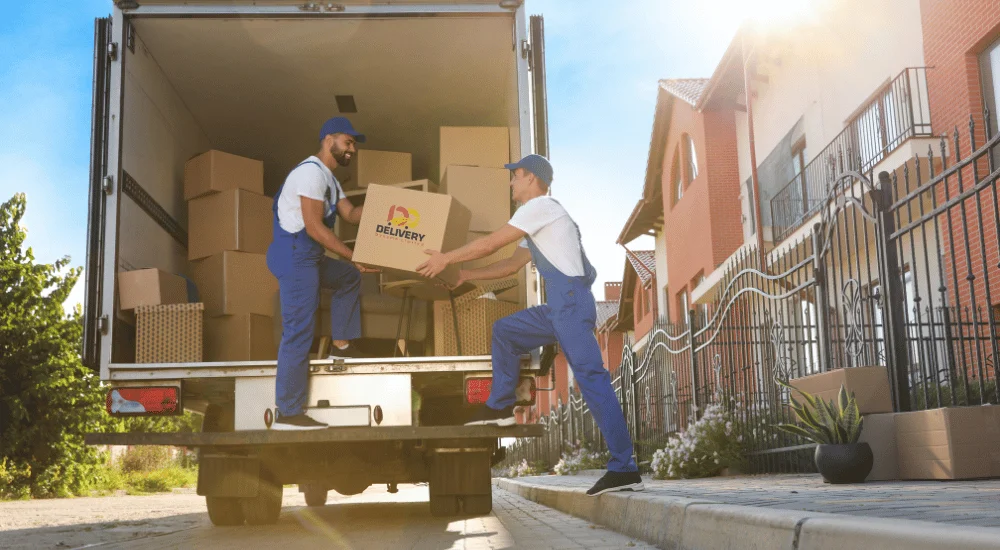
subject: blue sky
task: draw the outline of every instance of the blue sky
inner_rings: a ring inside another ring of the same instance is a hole
[[[599,273],[598,285],[621,277],[625,253],[613,243],[641,192],[658,78],[709,76],[739,24],[737,10],[720,9],[720,5],[741,5],[735,0],[702,1],[640,0],[618,3],[589,0],[527,0],[528,13],[545,15],[551,152],[557,180],[553,190],[579,222],[587,250]],[[48,262],[69,255],[74,265],[84,265],[93,46],[93,19],[111,12],[111,0],[73,0],[53,9],[53,3],[3,0],[0,25],[0,131],[0,203],[19,191],[28,194],[27,238],[38,260]],[[82,301],[82,281],[69,300],[73,303]],[[634,248],[652,248],[652,242],[637,241]]]

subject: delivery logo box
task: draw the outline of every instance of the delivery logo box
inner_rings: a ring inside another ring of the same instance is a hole
[[[416,267],[428,260],[424,250],[451,251],[464,245],[471,217],[471,211],[451,196],[383,185],[369,185],[363,215],[360,223],[354,252],[353,261],[369,266],[380,268],[391,275],[414,279],[422,278],[416,271]],[[439,276],[440,281],[450,285],[457,281],[459,266],[451,266]]]

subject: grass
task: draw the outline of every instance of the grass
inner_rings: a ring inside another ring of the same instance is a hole
[[[175,488],[192,487],[197,483],[197,466],[186,456],[175,458],[171,456],[170,449],[165,447],[139,447],[130,448],[115,464],[108,463],[96,473],[91,489],[92,494],[107,495],[122,491],[129,495],[144,495],[169,492]]]

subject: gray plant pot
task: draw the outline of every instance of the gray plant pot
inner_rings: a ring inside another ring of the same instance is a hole
[[[818,470],[825,480],[832,484],[863,483],[873,467],[874,459],[871,448],[868,443],[856,443],[854,444],[821,444],[816,447],[815,456],[815,463]]]

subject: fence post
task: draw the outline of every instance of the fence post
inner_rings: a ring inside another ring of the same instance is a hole
[[[696,311],[692,309],[688,311],[688,330],[690,350],[691,383],[692,385],[692,404],[694,412],[694,420],[700,419],[702,412],[699,403],[698,394],[700,388],[695,347],[695,333],[697,329],[697,324]]]
[[[892,182],[888,173],[884,171],[879,173],[879,188],[872,193],[878,212],[880,230],[878,234],[879,238],[880,274],[884,289],[883,315],[887,326],[885,331],[886,337],[887,364],[896,412],[911,411],[909,384],[909,362],[906,337],[905,316],[906,299],[900,276],[901,272],[897,250],[892,244],[891,235],[895,230],[895,222],[891,210],[891,197],[890,193]]]
[[[827,291],[826,275],[823,251],[824,243],[824,227],[820,224],[814,224],[812,234],[814,261],[814,272],[816,304],[816,327],[820,372],[830,371],[830,353],[829,344],[833,338],[829,331],[828,318],[829,298]]]

